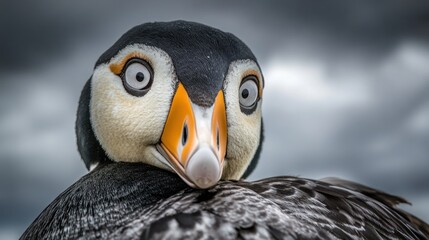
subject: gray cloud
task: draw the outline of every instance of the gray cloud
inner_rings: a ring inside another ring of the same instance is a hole
[[[429,45],[404,41],[375,61],[365,62],[367,57],[362,56],[351,64],[347,62],[326,62],[318,60],[306,61],[295,56],[289,58],[277,59],[266,68],[266,78],[270,79],[272,86],[268,81],[265,93],[264,112],[266,128],[265,150],[262,155],[262,159],[268,159],[273,162],[264,161],[256,171],[252,178],[268,177],[271,173],[299,175],[307,177],[325,177],[333,175],[355,180],[406,197],[413,202],[428,196],[429,192],[427,170],[429,166],[428,156],[429,130],[429,71],[426,66],[429,62]],[[428,208],[423,205],[409,210],[427,219]]]

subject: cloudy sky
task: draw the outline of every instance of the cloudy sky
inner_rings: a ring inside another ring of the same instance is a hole
[[[261,65],[266,81],[263,106],[266,139],[259,166],[251,176],[251,180],[277,175],[294,175],[311,178],[334,176],[360,182],[404,197],[413,202],[413,207],[403,207],[429,222],[429,14],[429,1],[266,1],[158,1],[154,2],[136,1],[120,2],[111,0],[100,2],[83,0],[58,3],[54,1],[0,1],[0,177],[0,239],[16,239],[43,209],[61,192],[87,172],[76,150],[74,131],[75,114],[80,91],[89,76],[97,58],[127,30],[140,23],[181,19],[201,22],[235,34],[253,50]]]

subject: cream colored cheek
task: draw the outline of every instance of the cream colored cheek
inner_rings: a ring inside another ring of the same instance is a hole
[[[96,134],[101,144],[111,158],[118,161],[138,161],[144,153],[144,146],[157,141],[156,136],[161,134],[159,125],[152,117],[159,114],[147,107],[148,103],[144,98],[138,98],[128,95],[122,88],[121,83],[117,83],[121,79],[107,78],[102,78],[94,83],[94,89],[99,89],[93,93],[92,99],[96,103],[92,107],[93,123]]]
[[[223,179],[239,179],[247,168],[254,155],[259,144],[261,121],[261,117],[260,104],[253,115],[249,116],[242,116],[235,120],[235,124],[229,127],[230,132],[228,142],[228,160],[225,166],[224,170]],[[238,114],[242,114],[241,112]]]

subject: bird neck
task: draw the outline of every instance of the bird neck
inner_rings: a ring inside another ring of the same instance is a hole
[[[169,197],[188,187],[176,174],[141,163],[110,163],[102,163],[89,173],[80,179],[57,197],[36,219],[23,234],[22,239],[44,239],[48,236],[54,239],[73,238],[79,238],[85,235],[90,236],[92,234],[99,237],[106,238],[110,233],[112,226],[119,226],[123,221],[134,214],[159,201]]]
[[[153,166],[141,163],[119,163],[109,162],[100,165],[90,173],[81,179],[87,178],[88,182],[85,185],[95,191],[100,192],[102,196],[111,196],[112,198],[125,197],[129,200],[135,197],[141,206],[151,204],[161,199],[166,198],[188,187],[176,174]]]

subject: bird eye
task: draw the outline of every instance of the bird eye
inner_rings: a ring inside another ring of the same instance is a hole
[[[248,110],[244,113],[250,114],[254,109],[256,105],[256,103],[258,99],[258,90],[257,79],[255,76],[251,75],[244,78],[239,89],[239,97],[240,107],[244,110]],[[250,112],[248,111],[251,110]]]
[[[152,84],[153,78],[153,71],[149,64],[145,61],[141,59],[132,59],[127,62],[125,69],[122,75],[122,78],[125,89],[131,94],[137,96],[142,96],[147,93],[150,88]]]

